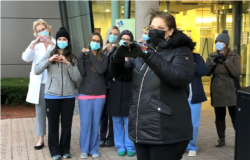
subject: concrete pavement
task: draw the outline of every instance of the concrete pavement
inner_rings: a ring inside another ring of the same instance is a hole
[[[38,139],[35,132],[35,117],[33,118],[29,118],[11,119],[1,120],[1,160],[48,160],[52,159],[48,149],[47,136],[46,134],[45,141],[45,147],[41,150],[34,150],[34,146],[37,142]],[[235,133],[232,126],[229,114],[227,114],[226,144],[223,148],[216,148],[215,144],[217,140],[217,136],[214,122],[215,117],[213,109],[210,105],[210,101],[206,101],[202,106],[201,120],[197,142],[199,149],[196,157],[188,157],[186,152],[183,157],[183,160],[233,160],[234,154],[234,137]],[[81,153],[78,142],[79,141],[80,123],[79,115],[76,108],[75,114],[73,120],[72,136],[71,143],[71,148],[72,160],[81,160],[80,155]],[[94,158],[98,160],[136,160],[136,157],[129,157],[127,156],[121,157],[117,155],[117,152],[115,147],[104,148],[100,148],[100,158]],[[94,159],[90,157],[87,159],[89,160]]]

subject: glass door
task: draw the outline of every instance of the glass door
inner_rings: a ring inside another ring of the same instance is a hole
[[[246,87],[250,86],[250,33],[250,2],[248,1],[243,1],[242,10],[242,27],[241,44],[241,68],[242,72],[241,81],[241,85],[242,87]]]
[[[169,12],[176,18],[177,28],[185,33],[196,43],[196,47],[194,51],[196,53],[198,53],[204,58],[205,62],[209,54],[215,52],[215,40],[218,34],[222,33],[222,30],[227,29],[230,37],[231,43],[232,41],[233,37],[232,22],[233,24],[232,13],[233,2],[223,1],[180,1],[170,2],[170,6],[167,6],[166,2],[160,1],[160,8],[159,6],[160,11]],[[211,77],[202,77],[202,80],[207,97],[210,97],[210,85]],[[232,48],[232,42],[228,47]],[[170,11],[167,10],[170,9]]]

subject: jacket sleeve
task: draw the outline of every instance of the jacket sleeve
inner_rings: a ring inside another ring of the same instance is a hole
[[[201,56],[197,56],[197,60],[195,64],[195,74],[196,74],[201,77],[204,76],[208,75],[207,74],[207,67],[205,63],[203,58]]]
[[[113,55],[111,58],[111,70],[113,77],[114,77],[120,81],[124,82],[128,82],[132,81],[132,74],[133,66],[134,66],[133,64],[135,59],[133,58],[131,58],[127,61],[126,62],[124,58],[124,61],[117,63],[116,64],[113,60]]]
[[[50,56],[51,50],[48,50],[45,54],[45,56],[35,65],[34,70],[35,75],[39,75],[42,74],[45,69],[47,69],[47,68],[51,63],[48,61]]]
[[[105,78],[110,81],[114,80],[113,79],[113,76],[111,70],[111,59],[110,59],[112,55],[113,54],[109,54],[108,57],[108,65],[107,69],[105,73]]]
[[[70,62],[70,64],[66,66],[67,72],[68,70],[69,75],[73,81],[77,81],[80,77],[80,73],[77,67],[77,62],[75,59],[74,63],[75,63],[74,67]]]
[[[84,77],[86,73],[86,70],[84,66],[85,63],[84,58],[84,54],[82,51],[77,58],[77,67],[79,71],[81,76]]]
[[[224,65],[228,68],[231,73],[235,78],[239,78],[241,74],[241,64],[240,57],[238,54],[237,56],[233,56],[233,58],[229,58],[225,64]]]
[[[30,47],[33,42],[33,40],[30,44],[22,54],[22,59],[27,62],[29,62],[33,61],[34,56],[34,52],[35,48],[33,49],[30,48]]]
[[[207,71],[207,72],[206,76],[211,76],[211,75],[213,71],[214,67],[216,67],[216,65],[213,61],[212,57],[210,56],[209,56],[206,61]]]
[[[171,63],[167,60],[166,60],[160,55],[156,52],[152,52],[151,56],[145,60],[146,63],[149,67],[158,77],[161,81],[168,84],[182,87],[183,86],[187,86],[193,80],[194,70],[194,63],[193,56],[191,51],[186,49],[181,49],[181,50],[177,52]]]
[[[103,55],[102,59],[100,60],[98,60],[96,56],[90,51],[89,50],[88,54],[90,58],[90,60],[96,69],[99,74],[103,74],[106,70],[108,65],[108,59],[106,55]]]

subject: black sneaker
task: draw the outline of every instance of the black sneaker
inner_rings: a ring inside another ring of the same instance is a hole
[[[105,145],[105,141],[100,141],[99,147],[104,147]]]
[[[106,147],[110,147],[114,145],[114,142],[108,141],[106,141],[105,145]]]
[[[217,148],[223,147],[225,144],[225,138],[219,138],[219,139],[216,145]]]

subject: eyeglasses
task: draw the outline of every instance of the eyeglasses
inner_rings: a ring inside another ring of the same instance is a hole
[[[121,38],[121,40],[125,42],[129,42],[131,40],[129,39]]]
[[[100,43],[100,40],[92,39],[90,40],[94,42]]]

